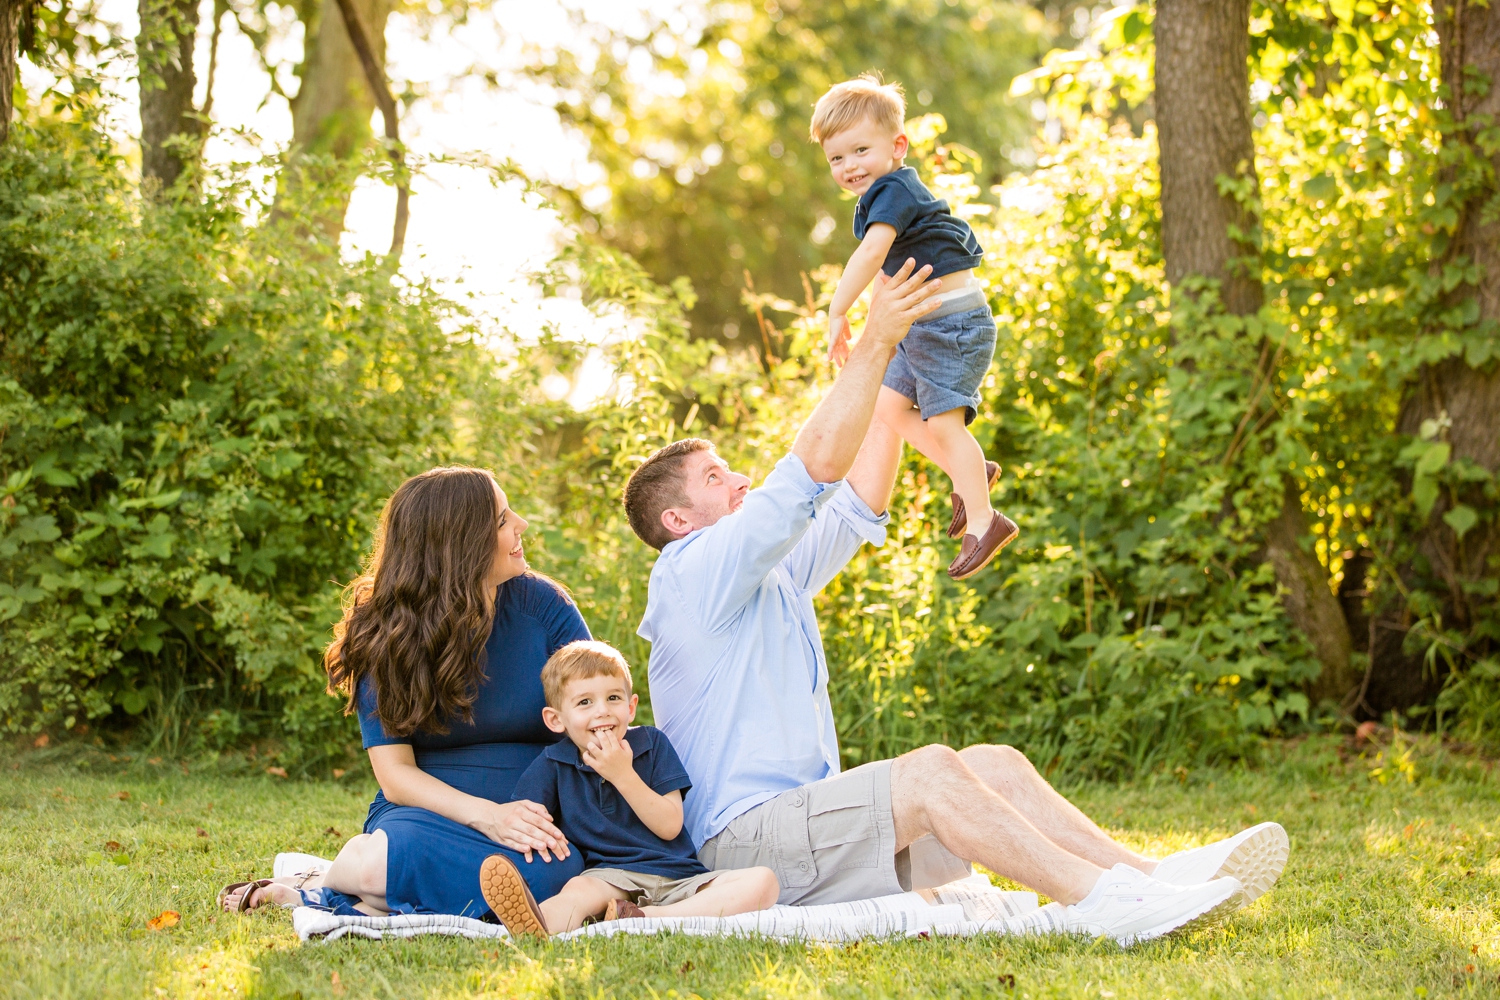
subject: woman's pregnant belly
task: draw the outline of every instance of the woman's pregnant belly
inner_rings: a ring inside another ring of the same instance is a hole
[[[479,744],[461,747],[431,749],[415,748],[414,753],[417,766],[422,771],[464,793],[497,802],[508,802],[521,775],[546,748],[545,744],[506,744]],[[390,804],[380,790],[372,803],[367,826]]]

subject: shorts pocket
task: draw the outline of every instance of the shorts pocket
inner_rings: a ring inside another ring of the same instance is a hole
[[[866,780],[852,780],[848,777],[835,781],[812,797],[807,818],[808,837],[820,876],[825,878],[832,872],[848,868],[871,868],[879,866],[882,837],[876,814],[873,775],[868,775]]]

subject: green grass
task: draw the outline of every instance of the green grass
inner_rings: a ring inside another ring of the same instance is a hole
[[[333,854],[339,837],[358,831],[372,786],[368,779],[312,782],[230,774],[205,766],[24,754],[0,760],[0,996],[62,998],[187,996],[312,997],[1039,997],[1500,996],[1500,778],[1492,763],[1441,754],[1417,755],[1414,785],[1396,768],[1327,739],[1270,747],[1261,766],[1185,773],[1122,786],[1086,785],[1071,790],[1075,800],[1127,844],[1159,853],[1204,842],[1259,820],[1277,818],[1292,835],[1291,862],[1277,889],[1217,929],[1122,950],[1112,944],[1071,938],[1033,939],[907,940],[847,947],[789,946],[761,940],[709,941],[668,936],[515,947],[450,939],[300,945],[285,909],[238,916],[215,913],[214,893],[226,881],[266,872],[278,848]],[[153,932],[145,922],[165,909],[182,913],[179,927]]]

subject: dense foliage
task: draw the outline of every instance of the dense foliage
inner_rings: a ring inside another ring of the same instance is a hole
[[[1002,331],[976,434],[1005,471],[996,499],[1023,531],[993,568],[959,586],[947,580],[946,479],[910,453],[898,481],[888,545],[865,550],[819,599],[845,761],[855,763],[929,742],[1009,741],[1065,773],[1119,774],[1239,756],[1262,734],[1327,724],[1339,710],[1306,694],[1320,666],[1285,616],[1260,541],[1290,482],[1311,526],[1310,544],[1355,615],[1409,563],[1412,530],[1448,490],[1448,523],[1458,536],[1496,516],[1495,482],[1480,468],[1450,461],[1440,425],[1403,438],[1392,425],[1417,366],[1458,350],[1480,365],[1495,356],[1495,330],[1476,323],[1465,269],[1441,256],[1465,192],[1494,182],[1445,146],[1431,35],[1422,4],[1267,4],[1253,24],[1259,189],[1239,191],[1258,208],[1266,307],[1249,318],[1223,316],[1211,287],[1168,289],[1162,275],[1155,139],[1145,112],[1152,26],[1145,10],[1119,10],[1080,53],[1052,57],[1016,88],[1045,94],[1056,141],[1040,144],[1038,169],[998,187],[999,208],[979,204],[984,166],[931,115],[912,123],[918,169],[974,222],[989,253],[982,269]],[[0,644],[0,719],[26,733],[148,714],[153,732],[205,746],[253,737],[306,764],[353,742],[315,666],[343,582],[355,572],[381,499],[403,475],[443,460],[491,466],[534,525],[532,561],[571,587],[593,629],[643,665],[649,649],[635,634],[653,554],[633,538],[617,504],[625,478],[645,453],[685,433],[712,436],[735,467],[757,478],[772,468],[832,374],[817,350],[835,268],[815,273],[795,303],[770,294],[746,296],[756,354],[693,335],[691,282],[657,283],[633,257],[587,237],[566,248],[539,279],[552,294],[578,294],[617,335],[604,348],[617,372],[615,391],[582,413],[548,399],[542,379],[577,369],[585,349],[551,335],[536,343],[485,330],[486,353],[460,308],[367,262],[341,263],[290,217],[258,223],[254,191],[227,173],[160,203],[141,203],[100,132],[79,115],[32,118],[0,158],[0,406]],[[1500,693],[1493,589],[1467,632],[1442,622],[1421,588],[1402,595],[1419,614],[1408,643],[1444,685],[1439,722],[1492,742]],[[718,239],[688,219],[688,251]]]

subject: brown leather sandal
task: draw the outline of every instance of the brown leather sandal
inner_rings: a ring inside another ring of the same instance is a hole
[[[219,909],[229,912],[246,912],[251,908],[248,904],[251,897],[256,889],[272,884],[274,880],[269,878],[250,881],[243,881],[230,884],[221,889],[218,898]],[[234,909],[230,910],[227,900],[230,895],[241,888],[245,890],[241,895]]]
[[[952,518],[946,534],[951,538],[958,538],[964,534],[967,523],[967,517],[964,504],[960,496],[953,492],[950,496],[953,511]],[[991,490],[999,480],[1001,473],[1001,468],[998,463],[986,460],[985,465],[988,486]]]
[[[622,919],[646,918],[646,913],[636,904],[627,900],[611,899],[607,905],[603,919],[605,922]]]
[[[973,575],[983,568],[1006,545],[1018,536],[1018,527],[1007,517],[997,511],[993,516],[990,525],[981,538],[971,534],[964,535],[959,556],[948,566],[948,574],[955,580],[961,580]]]
[[[496,916],[513,936],[526,935],[546,939],[549,935],[543,915],[519,871],[511,860],[503,854],[488,856],[481,865],[480,880],[482,896]]]

